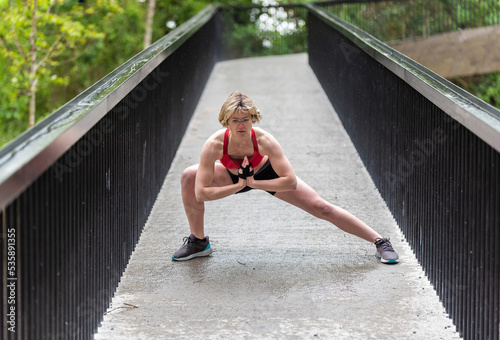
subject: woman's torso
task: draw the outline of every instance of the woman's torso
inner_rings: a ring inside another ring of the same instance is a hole
[[[268,159],[268,156],[260,152],[258,140],[263,132],[258,130],[251,129],[251,135],[252,143],[246,143],[244,147],[238,147],[233,143],[229,142],[231,141],[230,135],[231,133],[229,129],[221,131],[222,137],[222,156],[220,160],[221,162],[231,173],[236,174],[239,167],[245,156],[246,156],[251,163],[256,173],[265,163]]]

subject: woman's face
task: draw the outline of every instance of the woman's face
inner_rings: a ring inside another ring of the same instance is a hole
[[[228,120],[228,127],[232,133],[237,134],[245,134],[251,131],[252,125],[252,117],[248,111],[239,110],[233,113]]]

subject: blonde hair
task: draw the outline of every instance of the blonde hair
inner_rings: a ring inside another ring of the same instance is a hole
[[[252,123],[260,123],[261,115],[259,109],[255,105],[251,98],[241,92],[235,91],[229,96],[222,106],[219,115],[218,119],[222,126],[227,128],[229,119],[233,113],[238,112],[246,112],[250,113],[252,119]]]

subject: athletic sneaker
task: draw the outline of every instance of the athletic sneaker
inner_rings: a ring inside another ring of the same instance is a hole
[[[382,263],[390,264],[394,264],[399,262],[399,256],[394,250],[388,238],[382,238],[375,242],[375,243],[377,250],[376,256],[380,259]]]
[[[176,261],[182,261],[189,260],[196,257],[201,257],[210,255],[213,251],[209,242],[209,237],[207,236],[202,240],[198,239],[192,234],[188,237],[184,237],[184,243],[182,247],[177,251],[173,254],[172,259]]]

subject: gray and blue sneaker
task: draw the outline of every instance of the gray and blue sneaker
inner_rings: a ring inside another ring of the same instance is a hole
[[[394,250],[388,238],[381,238],[383,239],[378,239],[375,243],[377,249],[376,256],[380,259],[382,263],[391,264],[395,264],[399,262],[399,256]]]
[[[184,243],[182,247],[172,255],[172,260],[179,261],[184,261],[189,260],[196,257],[200,257],[209,256],[213,251],[210,244],[208,236],[201,240],[196,238],[192,233],[190,236],[183,239]]]

